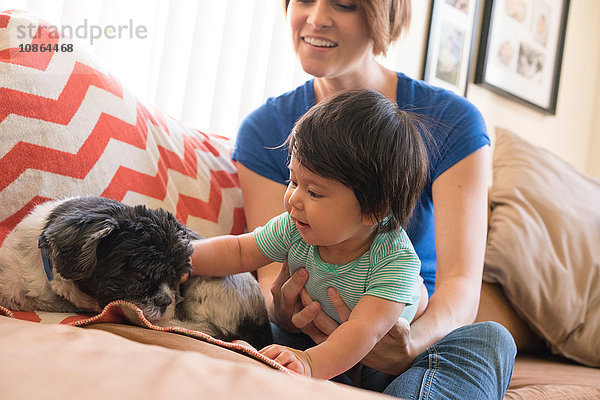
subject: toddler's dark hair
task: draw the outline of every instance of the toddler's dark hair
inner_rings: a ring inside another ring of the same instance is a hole
[[[405,227],[425,185],[428,168],[428,156],[421,134],[425,127],[416,114],[400,110],[396,104],[378,92],[363,89],[339,92],[325,99],[313,107],[299,119],[287,141],[290,155],[301,165],[317,175],[337,181],[352,189],[360,205],[362,214],[376,219],[378,232],[386,232]]]

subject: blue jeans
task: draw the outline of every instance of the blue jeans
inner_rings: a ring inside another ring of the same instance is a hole
[[[363,366],[361,374],[361,387],[408,400],[425,399],[502,399],[511,380],[516,350],[513,338],[503,326],[494,322],[483,322],[462,327],[450,333],[437,343],[416,357],[409,369],[397,377],[384,374]],[[301,334],[290,334],[272,324],[275,343],[299,349],[305,349],[315,345],[308,336]],[[345,383],[352,383],[343,375],[333,380]]]

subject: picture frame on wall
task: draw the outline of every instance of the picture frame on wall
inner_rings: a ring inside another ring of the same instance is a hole
[[[483,15],[482,30],[475,78],[475,82],[497,93],[548,114],[555,115],[556,109],[559,83],[569,6],[569,0],[487,0]]]
[[[423,73],[423,80],[436,86],[448,89],[462,96],[466,96],[467,86],[471,71],[471,66],[478,12],[480,0],[432,0],[429,30]]]

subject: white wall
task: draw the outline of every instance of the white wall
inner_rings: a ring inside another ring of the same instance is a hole
[[[575,166],[578,170],[593,173],[587,170],[591,138],[594,129],[597,136],[600,132],[595,116],[598,102],[598,84],[600,65],[600,4],[599,0],[572,0],[570,6],[556,115],[548,116],[492,93],[483,88],[473,84],[469,89],[469,98],[482,112],[491,133],[494,126],[503,126],[512,130],[534,143],[546,148]]]
[[[595,120],[593,123],[593,127],[589,149],[588,156],[588,161],[586,171],[593,176],[597,178],[600,177],[600,67],[597,72],[596,100],[594,109],[595,111]],[[598,45],[600,48],[600,42]]]
[[[600,23],[600,0],[571,0],[563,60],[556,116],[549,116],[498,95],[470,81],[467,98],[478,107],[484,116],[492,141],[494,138],[494,128],[500,126],[511,129],[531,142],[547,149],[570,163],[579,170],[600,178]],[[391,50],[389,56],[394,67],[413,77],[420,78],[429,21],[429,1],[413,1],[414,14],[410,34]],[[483,10],[483,0],[480,9]]]

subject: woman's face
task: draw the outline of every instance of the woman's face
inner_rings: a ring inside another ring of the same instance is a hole
[[[373,41],[369,34],[366,19],[363,11],[356,0],[290,0],[287,12],[295,51],[298,56],[304,71],[316,77],[334,78],[353,73],[361,73],[366,65],[374,59],[373,50]]]

